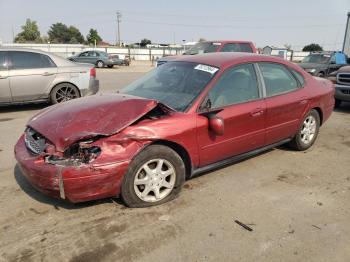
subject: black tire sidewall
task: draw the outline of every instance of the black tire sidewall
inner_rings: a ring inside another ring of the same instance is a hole
[[[150,206],[159,205],[169,201],[173,199],[177,196],[181,189],[181,187],[185,180],[185,166],[183,161],[179,155],[175,151],[168,147],[163,145],[149,145],[138,154],[131,162],[125,175],[124,176],[121,188],[121,196],[125,204],[130,207],[146,207]],[[136,194],[134,190],[134,180],[138,170],[140,169],[142,165],[152,159],[156,159],[157,158],[161,158],[166,160],[170,162],[173,166],[176,172],[176,179],[174,188],[168,196],[161,200],[156,202],[146,202],[140,199]]]

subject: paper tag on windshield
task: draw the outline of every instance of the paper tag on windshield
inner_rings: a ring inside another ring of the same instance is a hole
[[[212,74],[216,73],[219,69],[215,67],[210,66],[201,64],[198,64],[194,69],[200,70]]]
[[[213,42],[212,44],[217,46],[221,46],[221,43],[219,42]]]

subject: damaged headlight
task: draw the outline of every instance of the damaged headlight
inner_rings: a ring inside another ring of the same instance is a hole
[[[90,142],[94,142],[92,141],[83,141],[85,142],[76,143],[72,145],[67,149],[63,152],[63,157],[52,155],[51,155],[45,158],[46,162],[53,164],[64,165],[74,165],[87,164],[91,162],[97,158],[101,153],[101,148],[97,146],[91,146]]]

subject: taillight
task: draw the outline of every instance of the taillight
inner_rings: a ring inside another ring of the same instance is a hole
[[[96,77],[96,69],[95,68],[91,68],[90,71],[90,77]]]

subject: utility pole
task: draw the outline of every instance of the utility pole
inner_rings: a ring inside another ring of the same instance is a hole
[[[120,24],[122,15],[121,14],[118,10],[116,13],[117,17],[117,39],[116,43],[119,47],[121,46],[120,31]]]

